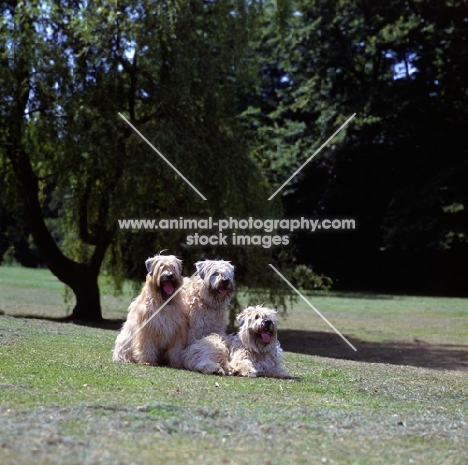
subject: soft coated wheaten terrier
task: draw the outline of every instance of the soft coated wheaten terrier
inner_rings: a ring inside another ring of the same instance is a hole
[[[139,296],[130,304],[128,316],[116,341],[113,356],[115,360],[154,365],[167,364],[174,367],[182,367],[181,353],[186,343],[188,324],[187,317],[183,310],[181,295],[177,291],[182,284],[182,262],[174,256],[167,256],[157,255],[146,260],[145,264],[148,272],[145,284]]]
[[[206,374],[213,374],[226,375],[230,374],[229,363],[230,357],[228,336],[224,334],[217,334],[213,333],[196,341],[189,346],[183,353],[184,367],[189,370],[200,372]]]
[[[289,374],[282,368],[282,350],[277,339],[277,314],[275,310],[261,306],[251,306],[242,311],[237,317],[239,324],[239,332],[235,335],[212,334],[194,343],[190,348],[190,353],[185,358],[185,366],[190,369],[207,374],[224,374],[253,377],[260,376],[282,378],[290,378]]]
[[[225,332],[227,321],[227,308],[230,302],[234,288],[234,268],[228,261],[220,260],[204,260],[196,263],[197,275],[191,279],[185,278],[184,287],[181,291],[184,304],[184,310],[188,318],[189,323],[189,327],[187,339],[187,345],[191,344],[195,341],[212,333],[216,333],[221,334]]]
[[[255,377],[260,376],[283,378],[290,378],[290,376],[282,367],[282,350],[277,339],[277,314],[276,310],[266,307],[260,306],[250,306],[245,309],[236,317],[239,324],[239,330],[237,335],[231,336],[229,341],[230,351],[229,372],[234,375]]]

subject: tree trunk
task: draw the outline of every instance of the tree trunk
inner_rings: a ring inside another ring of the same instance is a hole
[[[45,222],[39,193],[41,191],[38,178],[35,173],[26,147],[24,143],[25,138],[26,112],[31,90],[31,74],[35,71],[29,56],[19,53],[12,64],[11,75],[11,86],[9,90],[13,97],[6,127],[1,129],[6,133],[5,149],[22,192],[28,226],[38,250],[50,271],[61,281],[72,289],[76,298],[76,304],[70,318],[83,321],[97,321],[102,320],[98,282],[98,274],[104,258],[105,253],[113,237],[114,230],[102,227],[91,237],[82,238],[87,244],[95,246],[91,259],[86,263],[80,263],[69,258],[60,250]],[[27,16],[28,20],[19,22],[18,29],[20,36],[20,43],[23,38],[29,37],[27,28],[34,29],[33,20]],[[99,214],[98,224],[104,225],[109,209],[109,200],[104,198]],[[82,209],[84,215],[87,211],[87,202]],[[114,182],[114,187],[118,180],[118,175]],[[129,129],[126,136],[131,135]],[[17,2],[12,2],[15,8]],[[122,165],[120,173],[124,171]],[[85,236],[89,236],[87,229]]]
[[[89,264],[79,263],[70,259],[63,254],[55,242],[45,223],[38,196],[38,182],[32,170],[29,159],[21,148],[17,151],[21,156],[15,159],[11,157],[14,169],[23,191],[25,203],[25,211],[31,234],[40,253],[50,271],[61,281],[72,289],[76,298],[76,304],[70,319],[86,321],[102,321],[102,315],[100,303],[100,295],[98,285],[98,274],[106,250],[111,241],[112,236],[110,232],[102,235],[101,239],[96,246]]]
[[[86,321],[102,321],[102,314],[100,302],[100,293],[98,283],[98,276],[90,269],[85,268],[83,272],[73,277],[71,281],[67,283],[72,289],[76,298],[76,302],[70,317],[71,320]]]
[[[12,143],[7,147],[7,153],[21,187],[25,204],[25,212],[31,234],[40,253],[50,271],[61,281],[72,289],[76,297],[76,304],[70,319],[86,321],[98,321],[102,320],[98,282],[98,275],[105,253],[113,235],[111,231],[103,231],[97,242],[90,262],[85,264],[71,260],[62,253],[52,236],[45,223],[38,195],[39,189],[38,180],[33,171],[30,161],[21,143],[19,127],[18,123],[16,127],[12,124],[17,133],[12,139]],[[11,134],[16,134],[12,129]]]

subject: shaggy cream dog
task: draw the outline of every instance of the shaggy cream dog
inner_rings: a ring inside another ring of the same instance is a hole
[[[251,306],[242,311],[237,317],[239,325],[239,330],[237,335],[231,337],[229,341],[230,351],[229,372],[234,375],[254,377],[259,376],[282,378],[290,378],[290,376],[282,367],[282,350],[277,339],[277,314],[276,310],[261,306]]]
[[[178,290],[182,284],[182,262],[174,256],[167,256],[157,255],[146,260],[145,264],[148,272],[145,284],[140,295],[130,304],[128,316],[116,341],[113,353],[113,360],[123,361],[153,365],[166,364],[175,367],[182,367],[181,353],[186,344],[188,325],[187,317],[183,310],[182,299]]]
[[[253,377],[260,376],[282,378],[290,378],[289,374],[282,368],[282,350],[277,339],[277,311],[261,306],[251,306],[242,311],[237,317],[239,324],[239,332],[235,335],[212,334],[192,344],[189,352],[185,358],[185,366],[189,369],[207,374],[224,374]]]
[[[185,277],[184,287],[181,292],[184,304],[184,310],[187,316],[189,323],[187,342],[189,346],[195,341],[212,333],[224,333],[227,322],[227,308],[230,302],[234,288],[234,268],[228,261],[220,260],[205,260],[196,263],[197,275],[190,280]]]
[[[213,374],[226,375],[230,374],[229,362],[230,358],[228,336],[213,333],[196,341],[187,348],[183,353],[184,367],[189,370],[200,372],[206,374]]]

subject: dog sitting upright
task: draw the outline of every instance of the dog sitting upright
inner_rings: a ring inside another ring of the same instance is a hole
[[[225,332],[227,321],[227,308],[230,302],[234,288],[234,268],[228,261],[220,260],[205,260],[196,263],[197,275],[190,280],[187,278],[181,293],[183,297],[184,307],[189,323],[189,327],[187,339],[187,345],[189,346],[195,341],[211,333],[217,333],[221,334]]]
[[[205,260],[196,263],[197,275],[185,284],[182,290],[185,311],[188,319],[189,325],[187,340],[187,346],[182,355],[184,368],[194,371],[212,370],[220,374],[225,374],[224,370],[215,363],[207,362],[208,366],[200,369],[200,356],[196,342],[212,333],[225,334],[227,319],[227,310],[234,288],[234,268],[229,262],[222,260]],[[214,356],[217,357],[217,352],[213,351]],[[222,358],[227,356],[223,353]]]
[[[148,273],[146,277],[146,282],[139,296],[130,304],[128,316],[116,341],[113,353],[113,360],[123,361],[154,365],[167,364],[174,367],[182,367],[181,353],[186,344],[188,325],[187,317],[182,308],[181,294],[176,292],[183,283],[182,272],[182,262],[174,256],[167,256],[157,255],[147,259],[145,263]]]

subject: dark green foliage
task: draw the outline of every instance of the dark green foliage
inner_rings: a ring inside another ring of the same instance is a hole
[[[270,171],[271,179],[279,185],[317,149],[351,114],[358,113],[354,121],[282,192],[287,214],[356,218],[358,232],[299,236],[297,244],[301,260],[332,276],[341,278],[349,286],[389,286],[395,289],[440,292],[467,292],[460,273],[468,256],[468,205],[466,133],[468,126],[468,59],[466,38],[468,34],[468,9],[465,1],[433,2],[427,0],[379,2],[318,0],[291,2],[288,22],[279,29],[274,21],[274,10],[267,16],[259,49],[264,50],[260,90],[246,99],[246,123],[255,129],[259,139],[258,156]],[[448,266],[452,269],[443,279],[436,277],[437,271]]]
[[[325,274],[342,286],[453,293],[466,292],[463,274],[468,252],[468,200],[465,132],[468,125],[467,53],[468,15],[465,1],[393,0],[389,2],[312,0],[250,2],[185,0],[175,2],[107,1],[85,5],[75,1],[1,4],[0,61],[0,173],[2,177],[0,253],[8,248],[13,234],[24,245],[30,232],[46,265],[68,284],[81,275],[75,294],[103,269],[119,282],[125,277],[142,279],[144,258],[164,248],[184,259],[188,275],[194,271],[191,264],[202,258],[220,257],[234,261],[240,285],[270,290],[269,299],[281,306],[281,288],[266,264],[275,261],[285,273],[299,264]],[[358,231],[296,235],[291,248],[190,247],[186,243],[187,230],[123,232],[116,227],[118,218],[280,217],[284,209],[288,216],[356,218]],[[205,203],[117,116],[120,111],[209,199]],[[271,202],[264,201],[354,112],[358,116]]]
[[[81,313],[75,307],[74,316],[86,319],[100,316],[96,279],[102,265],[119,283],[124,276],[141,279],[146,257],[165,249],[184,258],[191,275],[190,264],[204,256],[231,259],[244,273],[238,273],[239,281],[267,287],[272,278],[266,264],[273,259],[271,250],[253,249],[246,252],[230,248],[190,249],[184,245],[187,231],[125,232],[118,230],[118,218],[186,218],[270,216],[280,214],[279,205],[266,202],[269,187],[256,161],[249,156],[249,146],[238,122],[237,93],[247,79],[250,64],[246,60],[249,43],[248,31],[255,20],[255,5],[226,1],[211,3],[188,0],[179,2],[102,2],[85,5],[74,2],[41,2],[39,6],[13,2],[3,9],[0,43],[1,131],[1,166],[9,181],[2,197],[12,212],[17,201],[26,203],[26,222],[47,266],[76,293],[78,308],[81,295],[94,286],[94,295]],[[125,115],[209,199],[205,203],[118,116],[119,111]],[[62,235],[59,245],[43,219],[60,217]],[[258,263],[258,273],[249,278],[250,263]],[[281,306],[278,292],[272,292],[272,298]]]

